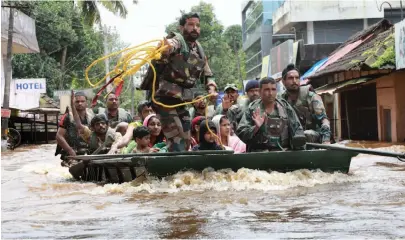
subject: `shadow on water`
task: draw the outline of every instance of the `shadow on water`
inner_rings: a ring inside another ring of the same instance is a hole
[[[161,221],[169,224],[168,228],[164,230],[160,231],[160,237],[166,239],[192,238],[198,238],[207,237],[209,236],[202,231],[202,227],[207,223],[207,219],[200,216],[198,212],[193,209],[180,209],[172,211],[166,211],[164,212],[170,215]]]

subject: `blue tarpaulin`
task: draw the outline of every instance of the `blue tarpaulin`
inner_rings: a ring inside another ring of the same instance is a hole
[[[319,61],[312,66],[305,74],[301,76],[300,81],[302,82],[307,78],[316,72],[328,59],[328,58],[329,57],[325,58]]]

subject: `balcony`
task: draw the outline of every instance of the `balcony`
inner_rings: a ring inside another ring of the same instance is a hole
[[[355,19],[374,18],[384,18],[384,11],[379,12],[375,4],[371,4],[367,1],[350,1],[344,0],[322,1],[305,0],[299,1],[291,0],[287,0],[272,14],[273,24],[273,33],[278,34],[289,33],[291,28],[296,24],[300,22],[322,21],[341,20]],[[399,7],[399,0],[394,1],[390,1],[393,8]],[[383,5],[383,9],[389,7],[388,5]]]

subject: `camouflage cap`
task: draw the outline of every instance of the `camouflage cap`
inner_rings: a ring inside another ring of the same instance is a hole
[[[237,84],[232,84],[234,83],[230,84],[227,84],[224,89],[224,93],[225,92],[229,89],[234,89],[232,90],[238,91],[239,90],[237,86],[235,85]]]

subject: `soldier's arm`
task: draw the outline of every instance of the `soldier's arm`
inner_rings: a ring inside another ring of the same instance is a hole
[[[245,111],[238,125],[236,132],[237,135],[243,142],[248,143],[252,140],[257,133],[258,131],[258,129],[255,124],[251,116],[251,114],[249,110],[248,110],[246,111]]]
[[[165,51],[162,52],[162,58],[166,58],[171,54],[181,48],[181,41],[175,37],[171,38],[165,38],[164,41],[164,45],[167,46],[167,50],[166,48]],[[159,43],[158,46],[159,48],[161,45],[161,43]]]
[[[67,142],[65,138],[66,132],[66,127],[68,124],[66,123],[67,121],[66,117],[68,113],[66,113],[66,114],[62,116],[61,122],[60,122],[58,130],[56,134],[56,138],[57,144],[61,146],[70,156],[74,156],[76,155],[74,150],[73,149]]]
[[[319,95],[314,93],[311,98],[311,102],[313,111],[313,115],[317,120],[321,122],[321,131],[320,133],[322,137],[322,142],[330,142],[330,138],[331,134],[330,129],[330,123],[328,117],[327,117],[325,108],[322,99]]]

